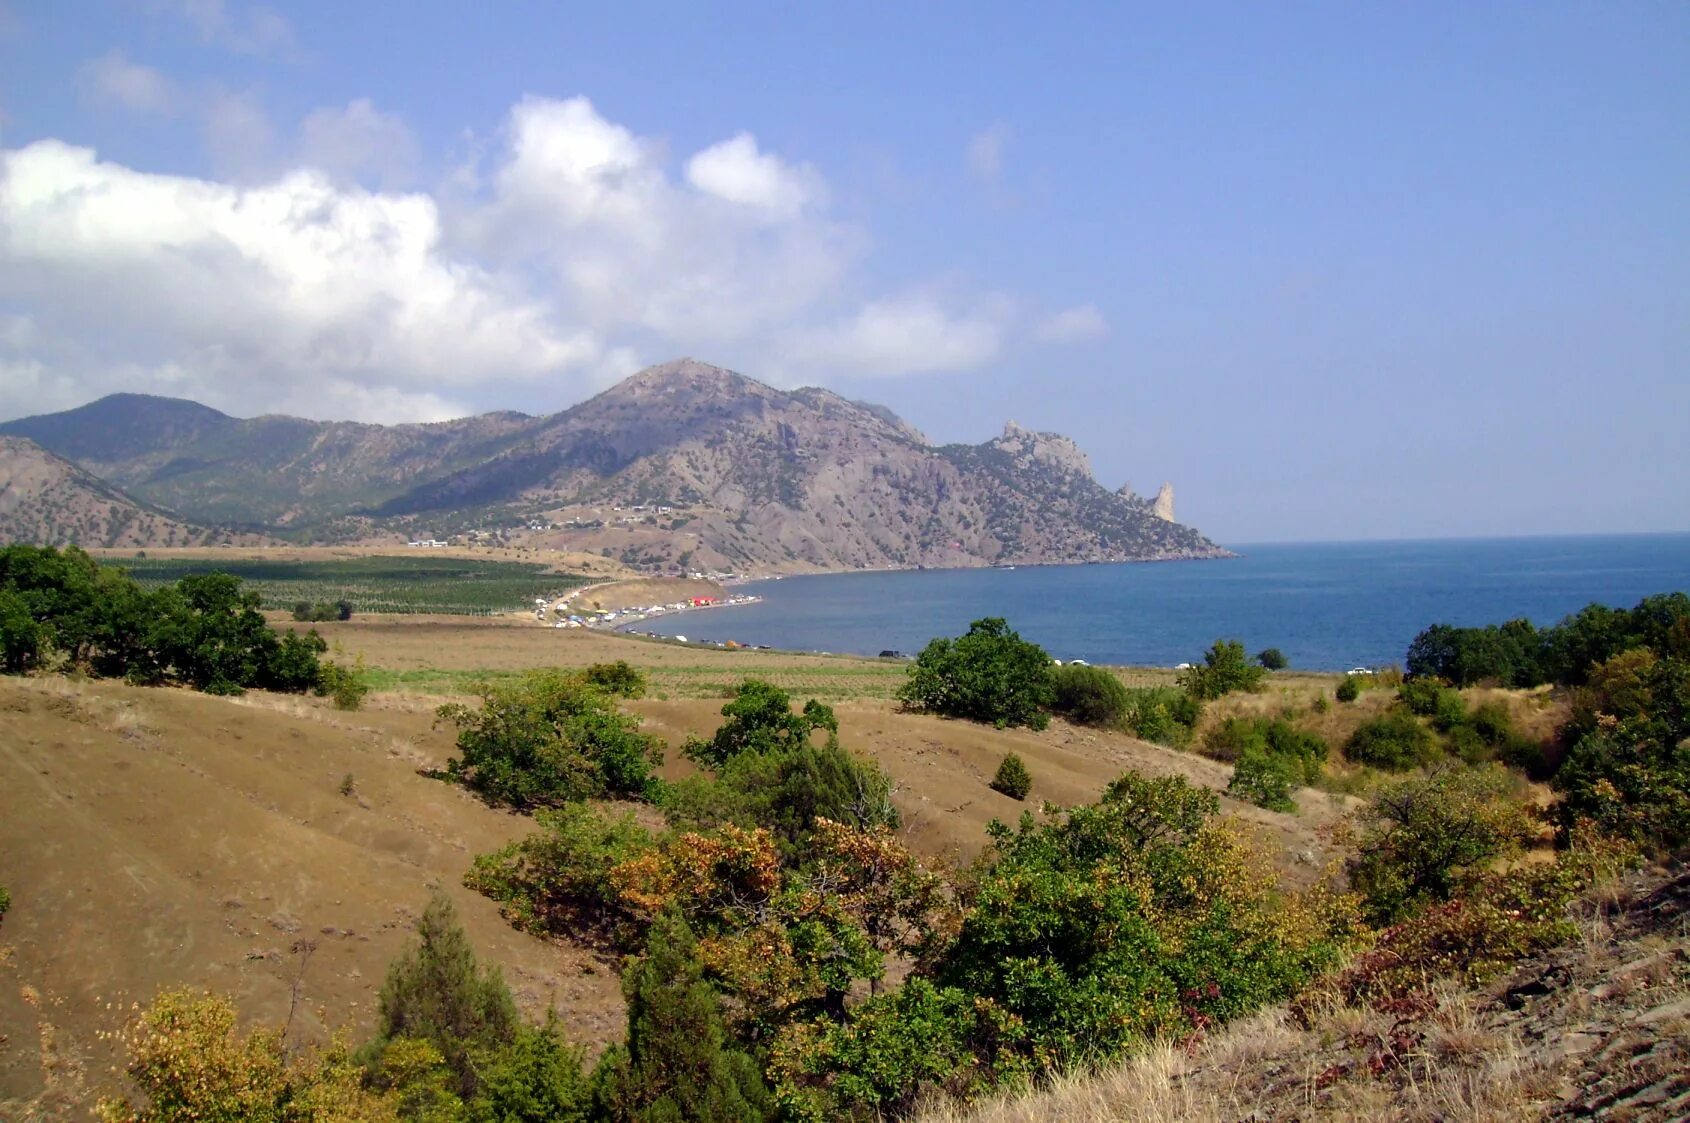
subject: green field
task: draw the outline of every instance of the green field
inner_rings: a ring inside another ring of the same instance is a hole
[[[371,556],[330,561],[118,558],[109,563],[127,569],[143,586],[165,585],[193,573],[224,572],[242,579],[246,586],[260,593],[265,608],[287,610],[299,602],[320,603],[349,602],[356,613],[487,615],[526,608],[537,598],[587,583],[587,578],[551,572],[542,564],[455,558]]]

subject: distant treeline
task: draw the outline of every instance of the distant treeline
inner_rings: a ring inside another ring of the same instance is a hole
[[[231,694],[250,687],[299,693],[319,688],[323,680],[325,643],[317,633],[275,632],[259,611],[259,595],[242,589],[240,579],[223,573],[194,574],[167,586],[146,590],[121,569],[99,565],[81,549],[14,545],[0,549],[0,668],[10,674],[72,667],[101,677],[121,677],[136,683],[180,682],[211,693]]]
[[[1690,658],[1690,596],[1678,591],[1646,597],[1630,610],[1592,604],[1554,626],[1540,629],[1524,618],[1482,627],[1456,627],[1440,623],[1424,630],[1415,638],[1407,652],[1407,673],[1412,677],[1436,677],[1458,687],[1489,683],[1509,687],[1530,687],[1550,683],[1569,686],[1585,685],[1593,668],[1625,651],[1646,648],[1663,658]]]

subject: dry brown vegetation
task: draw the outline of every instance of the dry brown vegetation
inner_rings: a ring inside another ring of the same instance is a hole
[[[622,1033],[622,1002],[612,965],[579,948],[544,942],[507,926],[492,903],[459,884],[473,856],[529,833],[530,823],[422,774],[452,757],[451,733],[432,722],[438,696],[408,689],[373,694],[361,713],[336,712],[326,700],[257,693],[229,700],[185,691],[43,677],[0,679],[0,874],[14,901],[0,931],[0,1118],[19,1118],[25,1100],[84,1105],[112,1081],[113,1048],[100,1037],[163,987],[187,984],[229,994],[254,1024],[291,1024],[295,1038],[316,1041],[332,1026],[367,1036],[381,979],[435,884],[450,892],[479,952],[501,967],[529,1014],[555,1006],[575,1040],[597,1047]],[[987,786],[1006,751],[1019,753],[1033,776],[1030,802],[1086,803],[1127,768],[1225,788],[1231,769],[1198,756],[1060,722],[1041,732],[1007,731],[897,711],[890,698],[905,669],[898,661],[707,649],[474,618],[374,617],[320,626],[333,643],[376,668],[435,676],[458,692],[477,675],[625,659],[651,674],[657,689],[631,705],[668,744],[715,729],[725,691],[753,674],[834,702],[845,746],[879,761],[893,779],[908,842],[930,862],[965,861],[979,851],[989,819],[1015,817],[1026,807]],[[1301,791],[1297,817],[1227,800],[1226,808],[1257,828],[1294,883],[1311,882],[1329,854],[1319,830],[1343,814],[1345,799]],[[664,772],[676,777],[690,768],[672,752]]]

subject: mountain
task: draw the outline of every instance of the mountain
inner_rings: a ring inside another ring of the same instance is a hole
[[[186,523],[165,512],[137,501],[76,465],[19,436],[0,436],[0,544],[17,542],[48,545],[74,544],[86,547],[197,546],[214,543],[261,544],[262,536],[240,535]]]
[[[267,417],[241,421],[191,403],[136,396],[0,425],[0,432],[28,436],[140,498],[197,520],[342,535],[499,525],[540,515],[573,522],[551,544],[600,550],[635,565],[775,570],[1036,563],[1227,556],[1199,532],[1157,515],[1150,501],[1097,484],[1084,453],[1068,438],[1010,425],[984,444],[935,446],[890,410],[815,388],[781,391],[722,368],[688,359],[652,367],[561,413],[539,418],[505,412],[438,424],[385,426]],[[611,510],[649,507],[637,518]]]

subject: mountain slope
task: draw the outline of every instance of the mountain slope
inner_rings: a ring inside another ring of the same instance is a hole
[[[318,527],[350,515],[361,529],[424,531],[435,521],[461,526],[508,524],[512,513],[660,504],[678,513],[654,529],[558,544],[607,551],[629,563],[659,568],[692,565],[771,569],[949,566],[1226,556],[1200,533],[1158,516],[1145,499],[1105,489],[1093,479],[1085,456],[1069,439],[1009,425],[1001,436],[981,445],[937,447],[885,407],[851,401],[825,389],[780,390],[690,358],[646,369],[585,402],[548,417],[496,414],[433,425],[380,426],[269,417],[241,421],[186,403],[144,398],[135,423],[108,400],[73,412],[10,423],[0,429],[34,433],[138,497],[203,520],[282,528]]]
[[[16,542],[49,545],[77,545],[85,547],[194,546],[217,542],[260,543],[261,536],[240,536],[189,524],[157,508],[140,503],[73,464],[20,437],[0,436],[0,544]]]

